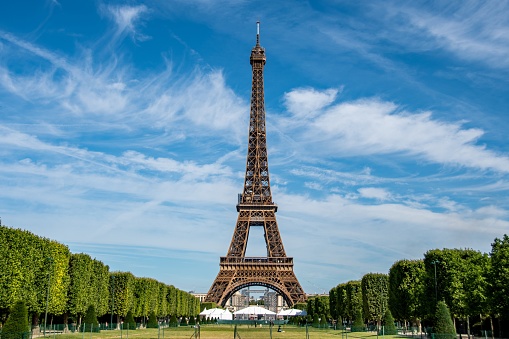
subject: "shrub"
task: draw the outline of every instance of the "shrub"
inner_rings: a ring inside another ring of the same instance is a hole
[[[317,313],[316,312],[313,316],[312,320],[313,319],[312,325],[313,323],[313,327],[319,327],[319,317]]]
[[[438,302],[435,317],[435,325],[433,331],[437,339],[456,339],[456,335],[454,325],[450,313],[449,309],[444,301]]]
[[[88,332],[100,332],[100,329],[96,314],[95,309],[93,305],[90,305],[87,309],[84,319],[84,327],[83,331]]]
[[[355,316],[353,326],[352,324],[351,331],[354,332],[361,332],[365,330],[364,322],[362,314],[362,310],[358,309]]]
[[[132,311],[128,311],[128,312],[124,320],[123,327],[123,329],[136,330],[136,323],[133,316]]]
[[[157,317],[154,311],[151,311],[149,315],[148,321],[147,324],[147,328],[158,328],[158,322]]]
[[[328,322],[325,314],[322,314],[320,318],[320,327],[322,328],[326,328],[328,324]]]
[[[386,310],[384,317],[384,325],[385,323],[384,330],[384,334],[389,335],[397,335],[397,329],[394,323],[394,319],[389,309]]]
[[[172,314],[170,318],[170,327],[177,327],[178,325],[178,321],[175,314]]]
[[[20,339],[29,337],[28,313],[24,302],[18,300],[12,307],[8,318],[5,324],[2,329],[1,334],[1,339]]]

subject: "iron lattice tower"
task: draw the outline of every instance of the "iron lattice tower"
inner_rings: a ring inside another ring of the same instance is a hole
[[[269,176],[266,137],[266,124],[264,102],[264,93],[263,72],[266,61],[265,49],[260,46],[259,22],[257,24],[257,33],[256,46],[251,50],[250,63],[252,67],[252,87],[248,144],[244,189],[237,204],[238,218],[229,249],[226,256],[220,258],[220,270],[207,295],[206,301],[213,302],[224,306],[229,298],[237,291],[248,286],[263,286],[273,289],[281,295],[289,306],[306,300],[306,296],[293,271],[293,258],[286,255],[276,220],[277,205],[272,201]],[[245,257],[250,226],[259,226],[264,228],[264,234],[267,250],[267,257]]]

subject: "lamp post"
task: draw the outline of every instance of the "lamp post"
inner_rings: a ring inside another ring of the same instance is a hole
[[[431,261],[431,264],[434,265],[434,275],[435,293],[435,299],[436,303],[438,302],[437,293],[437,280],[436,265],[441,262],[439,261],[435,259],[436,260]]]
[[[47,259],[50,263],[50,268],[48,274],[48,283],[46,301],[46,307],[45,314],[44,327],[43,334],[44,338],[46,336],[47,318],[49,301],[49,297],[51,281],[51,271],[53,262],[53,258],[49,257],[47,257]]]

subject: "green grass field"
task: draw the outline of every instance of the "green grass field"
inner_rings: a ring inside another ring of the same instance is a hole
[[[194,338],[195,329],[192,327],[178,327],[180,328],[150,329],[142,329],[127,331],[114,330],[110,331],[102,331],[99,333],[78,333],[68,334],[46,335],[46,338],[67,339],[187,339]],[[328,338],[345,339],[358,339],[367,338],[376,339],[377,336],[375,332],[357,332],[345,334],[340,330],[326,329],[320,329],[309,327],[308,332],[310,339]],[[200,330],[200,339],[230,339],[234,338],[234,325],[203,325]],[[271,338],[270,328],[267,326],[257,327],[242,325],[237,327],[237,338],[244,339],[256,339]],[[277,339],[306,339],[306,328],[287,325],[281,328],[285,332],[277,332],[277,326],[272,328],[272,338]],[[384,339],[391,339],[397,336],[385,336]],[[378,338],[382,339],[382,335]]]

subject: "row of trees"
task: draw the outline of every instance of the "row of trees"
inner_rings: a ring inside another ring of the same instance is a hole
[[[509,295],[507,291],[509,284],[509,237],[505,234],[502,239],[495,239],[490,255],[470,249],[437,249],[428,251],[422,260],[401,260],[394,263],[388,274],[368,273],[359,281],[351,281],[340,284],[330,290],[330,315],[335,319],[341,318],[352,322],[360,312],[364,320],[380,322],[386,310],[390,310],[394,318],[405,323],[409,321],[418,323],[425,321],[432,325],[438,301],[444,301],[449,308],[453,318],[466,321],[466,331],[470,333],[470,319],[474,317],[477,321],[489,318],[493,330],[493,318],[509,321]]]
[[[152,311],[159,317],[167,317],[174,314],[178,317],[197,315],[200,311],[200,304],[198,299],[188,293],[150,278],[139,278],[128,272],[110,272],[108,266],[86,254],[75,254],[70,252],[68,247],[55,241],[37,236],[27,231],[0,226],[0,289],[0,322],[4,323],[11,308],[17,301],[23,301],[32,317],[33,326],[40,324],[40,316],[47,313],[51,317],[60,317],[65,324],[70,316],[79,323],[89,306],[93,306],[99,317],[109,314],[115,314],[113,321],[117,322],[130,311],[137,318],[146,319]]]

